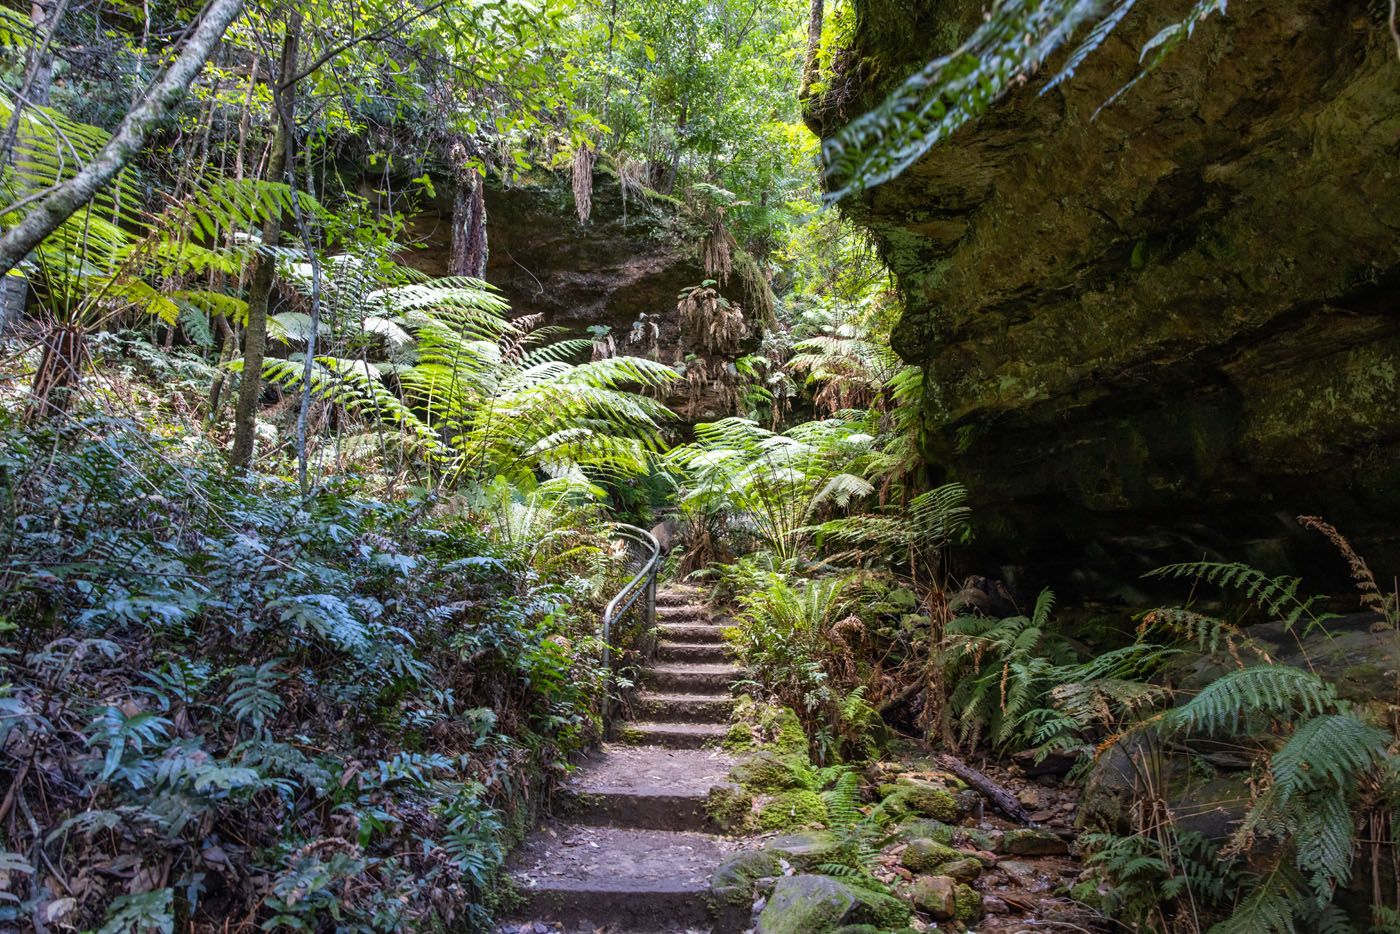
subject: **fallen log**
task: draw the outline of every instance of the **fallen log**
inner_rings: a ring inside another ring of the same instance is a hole
[[[989,800],[996,809],[1012,820],[1025,824],[1032,823],[1030,815],[1009,790],[957,757],[945,753],[936,757],[940,767],[958,777]]]

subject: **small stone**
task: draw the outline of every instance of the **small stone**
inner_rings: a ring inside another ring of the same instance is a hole
[[[1030,813],[1030,819],[1036,823],[1044,823],[1049,821],[1055,817],[1055,812],[1051,810],[1038,810]]]
[[[1061,855],[1068,852],[1068,845],[1062,838],[1050,831],[1031,828],[1008,830],[1004,836],[1002,850],[1007,853],[1015,855],[1036,856]]]
[[[1010,877],[1018,882],[1023,882],[1032,879],[1036,876],[1036,868],[1031,864],[1020,860],[1006,859],[999,862],[998,867]]]
[[[920,876],[905,890],[915,908],[940,921],[953,919],[956,915],[955,880],[947,876]]]
[[[1019,802],[1028,809],[1040,809],[1042,806],[1042,796],[1040,790],[1035,787],[1027,787],[1018,793],[1017,797]]]
[[[992,895],[984,895],[982,899],[982,906],[985,912],[989,914],[995,914],[1002,915],[1011,913],[1010,907],[1002,898]]]

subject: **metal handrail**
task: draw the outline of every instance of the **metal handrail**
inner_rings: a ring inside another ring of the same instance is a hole
[[[615,527],[619,537],[635,542],[650,553],[635,576],[622,587],[605,608],[602,623],[603,654],[602,658],[605,680],[602,702],[602,715],[605,733],[608,729],[613,677],[612,666],[612,630],[615,622],[635,604],[638,599],[644,597],[646,601],[644,613],[645,630],[650,631],[654,627],[656,616],[656,592],[661,550],[659,542],[650,532],[635,526],[619,523]]]

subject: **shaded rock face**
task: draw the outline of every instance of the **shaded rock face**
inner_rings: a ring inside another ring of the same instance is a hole
[[[486,197],[489,256],[486,278],[504,294],[516,315],[543,313],[548,324],[567,327],[578,337],[591,325],[609,325],[620,342],[641,313],[674,320],[678,292],[705,279],[697,254],[698,233],[687,230],[668,201],[632,196],[625,205],[616,178],[596,172],[592,215],[587,225],[578,221],[570,188],[554,176],[510,187],[489,184]],[[409,233],[424,244],[404,256],[413,266],[431,275],[446,275],[451,252],[451,199],[434,211],[416,216]]]
[[[589,327],[609,326],[618,355],[647,356],[669,364],[683,363],[688,352],[677,309],[679,292],[706,280],[697,249],[702,235],[679,211],[679,204],[660,196],[631,194],[625,201],[616,177],[598,170],[594,177],[591,220],[579,222],[570,187],[562,177],[546,176],[507,188],[489,182],[486,195],[488,251],[486,278],[510,304],[512,317],[542,313],[545,324],[564,328],[568,338],[591,336]],[[449,179],[437,183],[440,204],[411,218],[407,236],[418,243],[400,257],[414,268],[436,277],[449,274],[452,210]],[[712,379],[695,391],[678,382],[665,402],[687,422],[709,421],[734,414],[724,392]],[[722,291],[728,300],[740,302],[742,287],[735,276]],[[757,344],[758,334],[750,334],[742,349],[749,350]]]
[[[1287,0],[1249,5],[1206,24],[1157,71],[1093,121],[1093,112],[1136,73],[1137,51],[1163,24],[1185,13],[1184,3],[1144,0],[1071,82],[1042,97],[1035,79],[893,181],[846,205],[874,233],[908,300],[894,341],[904,359],[927,367],[924,453],[931,464],[973,488],[981,538],[1005,560],[1083,566],[1122,554],[1130,565],[1108,572],[1122,580],[1158,563],[1210,554],[1255,558],[1242,543],[1286,535],[1283,517],[1305,512],[1325,514],[1377,554],[1395,555],[1394,517],[1400,514],[1400,69],[1377,3],[1366,0]],[[958,0],[857,0],[857,38],[846,66],[850,84],[814,107],[810,118],[826,133],[874,102],[897,80],[970,33],[982,5]],[[1064,549],[1065,542],[1096,542],[1101,556]]]

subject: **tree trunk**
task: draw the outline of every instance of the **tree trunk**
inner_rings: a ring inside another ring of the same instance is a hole
[[[32,47],[20,96],[16,101],[0,147],[0,164],[8,165],[12,157],[23,111],[27,104],[43,106],[49,102],[52,85],[54,59],[50,49],[53,32],[66,9],[67,0],[37,0],[31,6],[31,24],[35,32],[36,44]],[[27,303],[29,289],[26,275],[5,275],[0,283],[0,335],[23,316]]]
[[[31,391],[31,407],[28,416],[30,420],[66,414],[70,409],[80,381],[81,369],[85,361],[86,351],[85,337],[81,329],[74,327],[53,327],[44,335],[41,360],[34,376]]]
[[[260,404],[262,387],[261,372],[266,352],[266,324],[275,271],[275,258],[268,253],[258,255],[249,286],[247,323],[244,336],[243,365],[234,416],[235,432],[228,463],[236,470],[246,469],[253,459],[256,417]],[[272,85],[275,109],[278,119],[278,130],[268,164],[267,178],[276,181],[284,178],[294,142],[295,84],[282,87],[282,76],[295,74],[302,18],[301,12],[294,10],[289,19],[278,70]],[[282,217],[271,213],[263,224],[262,243],[267,248],[276,246],[282,232]]]
[[[688,123],[688,100],[682,104],[677,127],[675,147],[672,159],[664,185],[661,193],[669,195],[673,193],[683,152],[683,139]]]
[[[819,53],[824,22],[824,0],[811,0],[808,28],[808,41],[801,88],[799,96],[803,100],[810,96],[810,89],[818,77],[819,61]]]
[[[174,62],[123,120],[115,133],[98,154],[73,177],[51,188],[31,205],[20,222],[6,231],[0,239],[0,275],[7,273],[77,210],[92,199],[143,147],[147,135],[172,109],[207,61],[230,24],[242,11],[244,0],[212,0],[204,16]]]
[[[451,154],[456,182],[452,222],[452,249],[448,272],[453,276],[466,276],[484,280],[489,253],[484,178],[476,167],[465,165],[468,157],[465,147],[459,143],[453,146]]]

